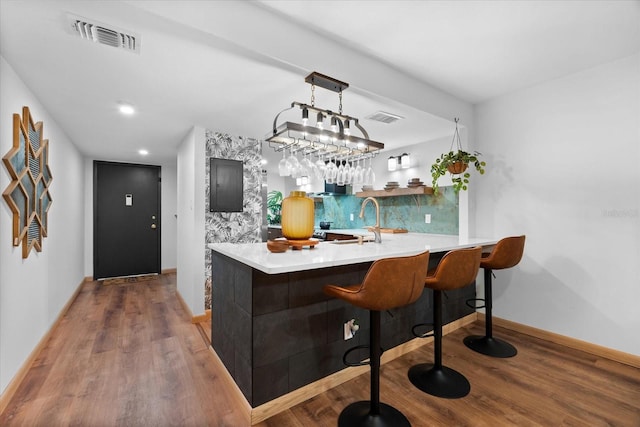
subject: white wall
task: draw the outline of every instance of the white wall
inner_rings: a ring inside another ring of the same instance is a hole
[[[28,106],[35,121],[43,121],[44,138],[50,143],[49,163],[53,178],[50,189],[53,203],[49,211],[48,237],[44,238],[42,252],[32,251],[27,259],[22,259],[21,248],[11,246],[12,214],[5,202],[0,203],[0,393],[4,390],[41,339],[50,328],[83,279],[84,233],[84,181],[83,160],[81,154],[2,56],[0,59],[0,154],[5,155],[12,146],[12,117],[14,113],[22,114],[22,106]],[[4,165],[0,174],[0,188],[3,192],[11,181]]]
[[[173,269],[177,267],[177,168],[175,163],[171,164],[165,164],[161,165],[161,173],[162,177],[161,186],[161,268],[164,270],[169,269]]]
[[[93,278],[93,160],[85,158],[84,161],[84,180],[85,182],[83,198],[84,206],[84,249],[84,276],[88,278]]]
[[[194,316],[204,313],[205,281],[205,261],[203,247],[205,240],[205,218],[204,205],[205,183],[205,129],[195,126],[185,137],[178,147],[177,166],[177,266],[177,289]]]
[[[494,285],[494,314],[499,317],[634,354],[640,354],[640,312],[637,305],[640,300],[640,153],[640,54],[507,95],[478,106],[476,112],[478,149],[488,157],[487,173],[476,188],[476,227],[479,234],[499,237],[523,233],[527,235],[524,258],[518,267],[498,273]]]

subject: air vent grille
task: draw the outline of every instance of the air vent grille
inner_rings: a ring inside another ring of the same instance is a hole
[[[132,32],[128,31],[122,31],[97,22],[91,22],[88,20],[77,16],[69,15],[70,24],[73,33],[84,39],[110,46],[123,49],[130,52],[139,53],[140,45],[140,37]]]
[[[366,117],[366,119],[367,119],[384,123],[389,124],[395,122],[404,118],[404,117],[382,111],[378,111],[378,112],[372,114]]]

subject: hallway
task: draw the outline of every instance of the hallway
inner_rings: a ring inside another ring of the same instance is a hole
[[[142,426],[182,425],[187,426],[242,426],[245,422],[241,411],[234,411],[232,402],[221,388],[217,372],[213,370],[212,355],[195,325],[191,323],[176,296],[175,274],[165,274],[146,282],[116,285],[103,285],[96,281],[86,283],[44,350],[39,356],[11,402],[0,416],[0,425],[49,426]]]

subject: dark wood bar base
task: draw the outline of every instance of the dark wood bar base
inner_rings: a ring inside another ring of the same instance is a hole
[[[279,274],[267,274],[212,250],[212,346],[250,404],[253,408],[345,368],[342,361],[343,352],[354,346],[368,344],[369,315],[367,311],[328,297],[321,291],[325,284],[349,285],[361,282],[371,263],[364,263]],[[416,304],[381,314],[382,333],[381,340],[383,349],[389,349],[414,339],[411,329],[414,324],[428,322],[432,319],[433,293],[427,288]],[[443,320],[445,324],[470,314],[475,311],[465,305],[465,300],[475,297],[475,282],[466,287],[448,293],[444,299]],[[344,341],[343,324],[351,319],[357,319],[360,329],[353,339]],[[351,354],[362,360],[369,356],[366,349],[360,354]],[[436,264],[440,256],[432,253],[430,264]]]

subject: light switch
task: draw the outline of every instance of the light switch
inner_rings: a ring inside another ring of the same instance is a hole
[[[132,194],[126,194],[125,197],[125,206],[132,206]]]

